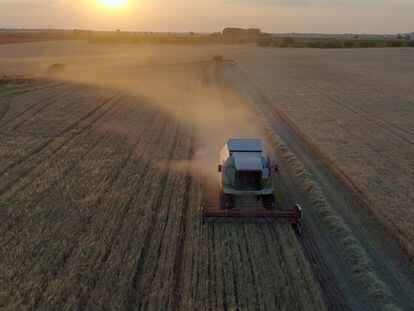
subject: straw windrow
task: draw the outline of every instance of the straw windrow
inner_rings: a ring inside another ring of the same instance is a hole
[[[360,286],[364,291],[367,298],[381,309],[388,310],[396,310],[395,306],[391,303],[392,298],[386,285],[379,277],[363,248],[352,232],[341,217],[331,206],[318,184],[313,180],[311,175],[304,165],[288,147],[283,140],[270,126],[265,116],[261,113],[261,122],[269,141],[275,149],[277,154],[288,170],[299,182],[305,194],[312,204],[312,208],[316,210],[323,220],[323,224],[335,238],[339,246],[340,251],[355,278]]]

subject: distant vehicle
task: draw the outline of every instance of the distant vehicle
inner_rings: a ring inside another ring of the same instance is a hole
[[[215,55],[212,57],[213,61],[223,61],[223,56],[219,55]]]
[[[227,143],[222,149],[220,153],[220,160],[218,168],[219,176],[219,183],[218,192],[207,188],[211,185],[203,185],[203,191],[214,195],[203,202],[202,213],[203,221],[213,221],[231,219],[245,219],[254,221],[258,219],[271,220],[283,220],[291,223],[296,232],[300,235],[300,226],[302,215],[302,209],[298,204],[294,204],[292,209],[281,209],[275,202],[274,194],[275,188],[273,173],[278,171],[278,165],[273,165],[265,153],[263,144],[260,139],[229,139]],[[216,201],[207,202],[211,199]]]
[[[51,65],[50,65],[47,70],[48,73],[54,73],[54,74],[63,72],[65,70],[66,66],[65,64],[59,63],[55,63]]]

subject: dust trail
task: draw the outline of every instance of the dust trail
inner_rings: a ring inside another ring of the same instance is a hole
[[[192,114],[195,120],[199,145],[195,157],[203,168],[202,173],[212,178],[217,179],[217,167],[220,150],[225,144],[229,138],[259,138],[263,137],[260,129],[256,124],[253,113],[237,94],[235,94],[230,85],[226,84],[219,74],[218,69],[223,65],[211,63],[204,66],[204,69],[201,74],[201,87],[196,106],[193,110]]]
[[[250,111],[246,107],[227,85],[220,80],[218,68],[227,64],[217,64],[210,61],[211,55],[207,47],[172,47],[168,46],[158,49],[144,45],[89,45],[79,42],[74,42],[70,46],[51,43],[25,45],[31,50],[30,57],[24,56],[28,54],[11,48],[3,51],[3,60],[13,60],[17,68],[24,68],[48,79],[83,84],[114,91],[121,91],[134,98],[136,103],[142,105],[149,105],[162,110],[194,129],[196,140],[194,163],[190,163],[191,170],[216,177],[218,157],[222,147],[230,137],[239,138],[243,137],[250,138],[263,137],[255,123],[254,114]],[[121,137],[129,137],[133,131],[124,124],[107,124],[105,130]],[[67,68],[61,73],[52,75],[44,73],[48,66],[57,62],[65,64]],[[181,169],[182,165],[178,162],[177,169]]]
[[[190,163],[186,160],[173,160],[172,169],[179,170],[188,170],[196,174],[200,174],[217,179],[217,166],[220,151],[229,138],[264,138],[261,127],[257,123],[255,116],[243,99],[235,94],[231,86],[222,81],[218,72],[218,65],[201,59],[199,63],[160,67],[145,68],[146,78],[139,81],[134,89],[129,91],[132,96],[139,97],[140,102],[162,110],[189,127],[197,138],[196,142],[194,159]],[[166,166],[165,161],[157,164],[160,169]]]

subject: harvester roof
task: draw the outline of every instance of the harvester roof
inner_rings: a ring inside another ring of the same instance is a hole
[[[237,172],[238,171],[260,171],[263,169],[263,165],[260,153],[256,152],[234,152],[233,155],[235,159],[235,164]]]
[[[228,144],[229,153],[230,152],[263,152],[264,147],[262,141],[259,139],[229,139]]]

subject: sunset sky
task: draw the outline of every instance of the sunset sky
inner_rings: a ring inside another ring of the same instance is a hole
[[[414,0],[406,0],[298,0],[215,0],[203,1],[181,0],[130,0],[124,5],[118,8],[105,7],[100,0],[0,0],[0,28],[53,28],[107,30],[119,29],[123,30],[181,32],[193,31],[200,32],[210,32],[219,31],[226,26],[249,27],[258,27],[267,32],[348,33],[391,33],[414,32]]]

